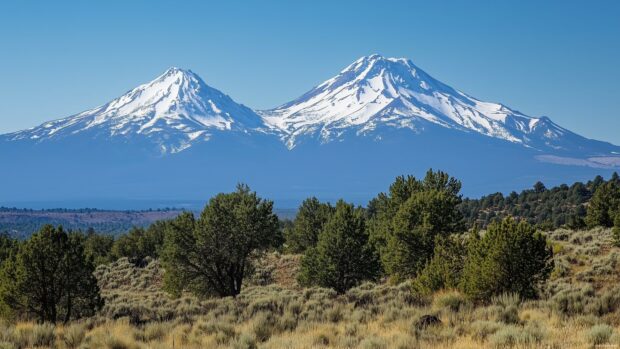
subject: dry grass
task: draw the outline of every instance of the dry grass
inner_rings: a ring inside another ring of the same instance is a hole
[[[411,293],[409,284],[394,285],[366,283],[338,297],[332,290],[319,288],[302,289],[293,281],[299,256],[269,255],[259,265],[252,283],[238,297],[200,301],[189,296],[173,300],[160,290],[162,270],[156,260],[139,269],[124,260],[98,268],[97,275],[107,303],[100,316],[65,326],[54,327],[29,323],[0,324],[0,348],[131,348],[272,348],[358,348],[363,349],[418,348],[592,348],[603,345],[620,345],[620,303],[618,259],[620,249],[611,246],[609,230],[597,229],[583,232],[560,230],[550,233],[556,253],[556,269],[540,300],[523,302],[513,295],[502,295],[491,300],[487,306],[475,306],[458,292],[449,290],[437,293],[431,298],[418,298]],[[422,315],[435,315],[441,320],[441,324],[424,328],[417,327],[416,322]]]

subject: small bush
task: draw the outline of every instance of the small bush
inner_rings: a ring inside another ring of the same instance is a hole
[[[253,327],[253,332],[257,341],[264,342],[268,340],[271,336],[273,332],[274,328],[274,323],[273,318],[270,314],[262,313],[257,316],[254,322]]]
[[[245,334],[241,334],[239,338],[233,343],[232,348],[235,349],[257,349],[257,345],[256,340],[252,335],[244,333]]]
[[[506,293],[498,295],[492,298],[491,303],[500,310],[496,319],[506,324],[520,324],[519,314],[519,307],[521,303],[521,300],[518,294],[510,293]]]
[[[379,337],[373,336],[371,336],[361,341],[359,347],[363,349],[385,349],[387,348],[387,344],[385,340]]]
[[[613,329],[611,326],[604,324],[596,325],[591,327],[587,334],[588,341],[593,345],[597,345],[604,344],[608,342],[613,333]]]
[[[121,339],[110,335],[105,340],[105,348],[110,349],[130,349],[131,347],[130,345]]]
[[[298,324],[298,320],[297,319],[294,315],[290,313],[287,313],[281,317],[278,322],[278,328],[282,331],[291,331],[295,330]]]
[[[520,322],[519,313],[518,315],[519,309],[515,306],[510,306],[506,308],[503,308],[500,312],[498,316],[498,320],[506,324],[519,324]]]
[[[502,324],[492,321],[482,321],[478,320],[471,324],[471,328],[472,336],[475,340],[482,341],[486,340],[490,335],[492,335],[502,328]]]
[[[343,316],[343,309],[342,305],[339,304],[329,309],[327,313],[327,317],[330,322],[336,323],[342,320]]]
[[[86,331],[85,326],[81,324],[75,324],[65,329],[62,336],[62,339],[66,347],[70,349],[78,348],[84,340]]]
[[[141,338],[136,338],[144,342],[161,341],[166,335],[170,331],[169,327],[165,324],[159,323],[152,323],[146,325],[140,335]]]
[[[397,337],[394,342],[393,348],[396,349],[410,349],[419,348],[414,338],[411,336],[407,334],[402,334]]]
[[[511,306],[515,306],[518,307],[521,303],[521,299],[519,295],[515,293],[502,293],[502,294],[492,297],[491,302],[492,305],[499,306],[506,308]]]
[[[507,326],[500,329],[490,337],[490,342],[494,347],[499,348],[512,347],[516,345],[520,342],[521,332],[519,329],[514,326]]]
[[[56,338],[55,331],[55,327],[50,324],[43,324],[41,325],[35,325],[32,329],[31,336],[31,342],[32,346],[39,347],[51,347],[54,345]]]
[[[466,298],[461,293],[454,291],[445,292],[439,293],[435,296],[433,304],[434,308],[447,308],[454,312],[457,312],[469,303]]]
[[[526,347],[539,344],[543,340],[545,335],[541,328],[536,326],[530,326],[523,328],[512,325],[508,325],[500,329],[494,334],[490,336],[490,343],[497,348],[508,348],[518,346],[525,346]]]
[[[315,345],[320,346],[328,346],[330,343],[331,342],[330,337],[328,334],[324,333],[321,332],[316,335],[313,341]]]

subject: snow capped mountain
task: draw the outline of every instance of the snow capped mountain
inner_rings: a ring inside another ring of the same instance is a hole
[[[230,97],[204,83],[202,79],[191,71],[172,67],[151,82],[141,85],[122,96],[104,105],[66,118],[48,122],[30,129],[6,135],[7,140],[30,140],[41,142],[85,134],[93,138],[130,139],[134,137],[145,138],[156,144],[162,153],[177,153],[198,142],[208,141],[213,133],[225,131],[250,132],[262,125],[262,120],[254,111],[233,101]]]
[[[307,140],[316,140],[321,144],[361,137],[373,141],[394,140],[397,132],[407,131],[407,137],[414,137],[441,129],[496,139],[542,153],[544,160],[563,164],[576,162],[556,157],[596,158],[606,166],[620,162],[617,157],[620,148],[607,143],[587,139],[559,126],[546,117],[531,117],[500,104],[481,101],[440,82],[404,58],[388,58],[375,54],[359,59],[331,78],[295,100],[271,110],[256,111],[237,103],[223,93],[209,86],[193,72],[173,67],[149,83],[143,84],[106,104],[66,118],[48,122],[30,129],[0,136],[0,141],[21,141],[39,144],[50,141],[78,138],[85,140],[119,141],[123,143],[147,142],[163,154],[178,153],[200,143],[207,143],[216,135],[255,135],[284,142],[289,151]]]
[[[541,150],[548,148],[557,150],[565,147],[565,136],[576,136],[545,117],[539,118],[530,117],[500,104],[480,101],[438,81],[414,65],[410,60],[402,58],[387,58],[374,54],[359,59],[344,69],[336,76],[322,83],[297,99],[274,109],[260,112],[268,126],[279,134],[290,150],[304,137],[317,138],[323,143],[337,139],[353,129],[357,135],[374,135],[380,138],[387,136],[384,128],[407,128],[417,133],[422,132],[430,125],[477,133]]]
[[[306,197],[315,196],[332,201],[342,197],[363,204],[400,174],[422,175],[429,168],[441,169],[462,180],[465,196],[524,189],[539,180],[548,185],[588,180],[597,175],[609,175],[620,166],[620,147],[604,142],[587,139],[557,125],[545,117],[530,117],[500,104],[483,102],[436,80],[408,60],[371,55],[358,60],[296,100],[271,110],[257,112],[234,101],[223,93],[209,86],[192,71],[171,68],[160,76],[99,107],[26,130],[0,136],[0,163],[7,168],[0,172],[0,199],[10,202],[80,200],[162,200],[168,207],[170,198],[200,200],[230,189],[240,182],[247,183],[266,196],[293,207]]]

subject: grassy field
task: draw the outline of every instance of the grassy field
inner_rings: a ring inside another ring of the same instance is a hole
[[[596,229],[588,231],[557,230],[548,234],[554,250],[555,268],[538,301],[522,301],[512,295],[502,295],[489,300],[488,304],[476,306],[456,291],[446,290],[429,297],[415,296],[407,283],[398,285],[366,283],[339,296],[331,290],[318,288],[304,289],[298,287],[295,280],[300,257],[296,255],[269,254],[262,260],[248,285],[238,298],[202,300],[187,296],[176,299],[169,298],[161,289],[163,273],[157,260],[153,260],[141,269],[122,259],[109,265],[100,266],[96,272],[106,303],[99,316],[64,326],[39,325],[31,323],[0,324],[0,348],[142,348],[356,348],[370,349],[405,348],[605,348],[620,347],[620,248],[612,247],[610,230]],[[440,323],[424,327],[419,320],[424,315],[436,316]]]

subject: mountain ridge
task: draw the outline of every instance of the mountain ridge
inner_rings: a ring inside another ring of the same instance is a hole
[[[297,137],[310,136],[327,142],[337,138],[340,129],[352,127],[358,129],[358,134],[372,134],[379,125],[408,128],[415,132],[421,131],[430,123],[469,132],[474,132],[541,150],[553,151],[571,147],[560,142],[565,135],[583,142],[587,139],[557,125],[547,117],[531,117],[507,107],[501,103],[483,102],[449,86],[435,79],[406,58],[386,58],[377,54],[360,58],[345,68],[336,76],[325,81],[296,99],[273,109],[259,112],[270,127],[281,131],[282,138],[290,149],[295,148]]]
[[[90,131],[93,138],[106,137],[142,135],[152,139],[162,153],[175,153],[188,148],[196,141],[208,141],[212,134],[219,131],[229,131],[246,132],[261,125],[260,117],[249,108],[237,103],[224,93],[207,85],[201,78],[190,70],[171,67],[155,79],[139,86],[103,105],[68,117],[48,122],[33,128],[4,135],[9,140],[23,140],[28,139],[39,142],[59,137],[64,137]]]
[[[182,152],[198,143],[207,142],[217,133],[234,132],[250,135],[257,133],[276,136],[290,150],[307,140],[323,144],[334,141],[343,141],[345,136],[365,136],[379,142],[389,136],[393,129],[408,129],[413,135],[428,131],[434,125],[503,140],[542,152],[540,160],[567,163],[545,155],[552,155],[564,158],[614,157],[620,153],[620,148],[609,143],[588,139],[558,125],[546,116],[532,117],[499,103],[484,102],[435,79],[408,59],[383,57],[377,53],[360,58],[341,70],[339,74],[321,83],[298,98],[270,110],[254,110],[234,101],[231,97],[208,85],[196,74],[189,70],[172,67],[152,81],[140,85],[108,103],[65,118],[47,122],[32,128],[0,136],[5,141],[31,141],[36,143],[83,134],[95,139],[143,137],[161,154]]]
[[[541,180],[548,185],[587,180],[620,168],[620,147],[604,142],[587,139],[557,125],[547,117],[531,117],[498,103],[482,102],[436,80],[408,60],[371,55],[361,58],[299,98],[271,110],[255,111],[208,85],[192,71],[175,68],[103,105],[69,117],[45,123],[30,129],[0,136],[0,163],[6,166],[0,173],[0,202],[17,205],[21,202],[117,202],[119,207],[128,207],[120,202],[135,200],[167,205],[176,201],[199,200],[232,188],[238,183],[247,183],[283,207],[295,207],[298,202],[310,195],[333,201],[343,196],[362,205],[398,175],[423,175],[429,168],[440,169],[463,180],[463,193],[470,196],[524,189]]]

